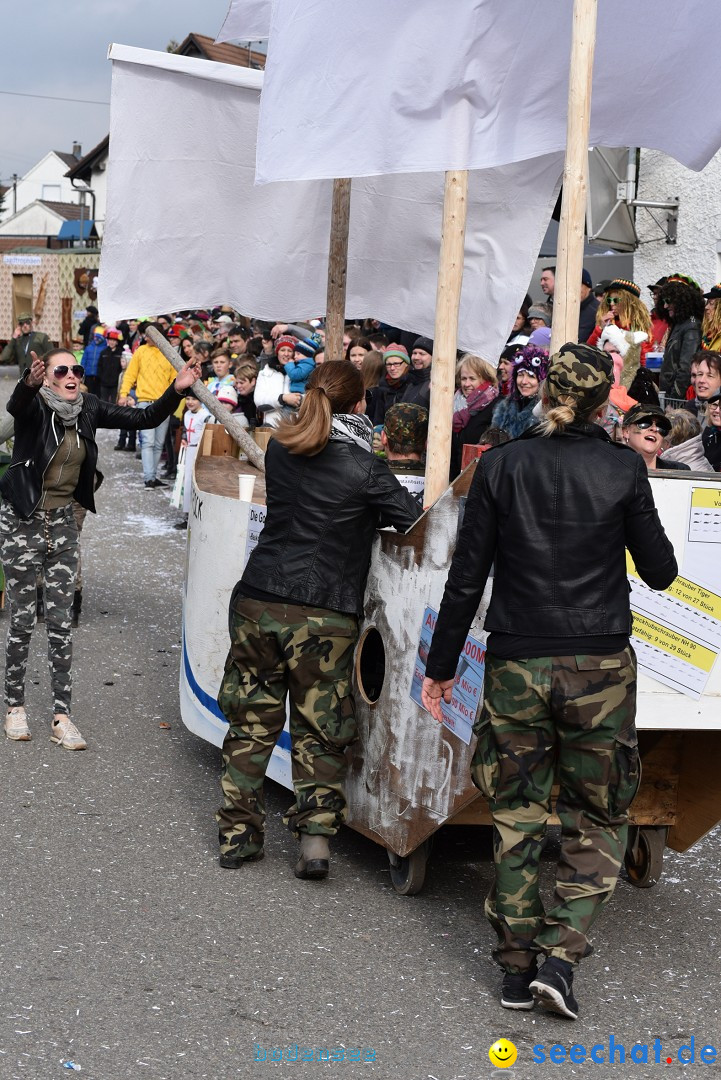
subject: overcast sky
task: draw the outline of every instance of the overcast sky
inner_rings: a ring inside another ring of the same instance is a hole
[[[110,42],[163,51],[171,39],[181,42],[188,33],[197,32],[216,38],[229,6],[229,0],[83,0],[16,0],[3,4],[2,29],[3,43],[0,70],[0,159],[0,178],[5,184],[14,172],[21,176],[50,149],[71,152],[74,140],[80,143],[85,154],[108,133],[109,105],[84,104],[9,95],[6,91],[109,102],[111,65],[106,57]]]

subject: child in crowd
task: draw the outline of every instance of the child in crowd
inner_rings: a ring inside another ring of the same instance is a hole
[[[100,354],[98,364],[99,395],[101,399],[109,402],[116,403],[117,399],[118,386],[122,368],[122,334],[116,329],[109,329],[106,336],[107,344]]]
[[[238,404],[234,412],[238,419],[245,427],[252,428],[256,427],[259,421],[254,399],[254,395],[258,374],[258,367],[256,363],[250,360],[246,360],[235,367],[235,387],[238,397]]]
[[[97,325],[94,329],[89,341],[82,355],[81,363],[85,371],[84,382],[89,393],[100,396],[100,381],[98,375],[98,367],[100,356],[107,346],[105,326]]]
[[[183,419],[183,436],[181,442],[181,447],[185,448],[185,455],[182,511],[185,517],[175,525],[176,529],[186,529],[190,507],[193,467],[204,428],[211,415],[202,403],[190,392],[185,398],[186,408]]]
[[[212,352],[212,363],[214,375],[207,381],[208,389],[217,397],[223,387],[234,387],[234,377],[231,371],[231,359],[229,351],[223,347]]]
[[[301,341],[295,341],[293,359],[280,361],[285,364],[285,373],[289,379],[289,390],[290,394],[304,395],[307,381],[315,367],[315,355],[318,350],[318,343],[310,338]]]

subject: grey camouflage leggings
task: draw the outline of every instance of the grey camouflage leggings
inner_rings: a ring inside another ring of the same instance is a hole
[[[37,579],[45,579],[45,614],[48,643],[48,653],[55,713],[69,713],[71,700],[71,614],[78,562],[78,531],[71,505],[48,511],[36,511],[28,521],[18,516],[10,504],[5,503],[0,511],[0,555],[5,569],[7,597],[10,605],[10,624],[5,645],[5,697],[8,708],[23,705],[25,698],[25,678],[31,635],[36,623]]]

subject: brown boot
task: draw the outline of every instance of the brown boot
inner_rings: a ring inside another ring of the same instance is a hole
[[[309,880],[322,880],[328,877],[329,869],[329,848],[328,837],[321,835],[313,835],[302,833],[300,839],[300,857],[294,872],[297,878]]]

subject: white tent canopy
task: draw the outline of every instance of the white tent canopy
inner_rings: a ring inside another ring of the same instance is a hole
[[[270,36],[258,134],[257,182],[488,168],[565,150],[566,115],[573,0],[477,0],[473,2],[361,0],[233,0],[223,28],[223,39]],[[593,81],[590,146],[641,146],[662,150],[694,170],[701,170],[721,145],[721,106],[716,71],[721,48],[721,15],[710,0],[601,0]]]
[[[261,73],[185,57],[114,46],[110,54],[113,64],[108,203],[99,281],[99,312],[106,322],[144,314],[229,303],[238,310],[264,319],[297,319],[325,313],[332,182],[328,181],[254,185],[254,170]],[[495,169],[474,171],[470,179],[465,268],[459,326],[459,344],[496,362],[531,276],[560,182],[563,155],[556,153]],[[355,180],[352,193],[346,313],[349,318],[370,316],[430,336],[433,332],[443,194],[443,172]],[[299,150],[299,140],[290,137],[285,144],[289,162]]]

